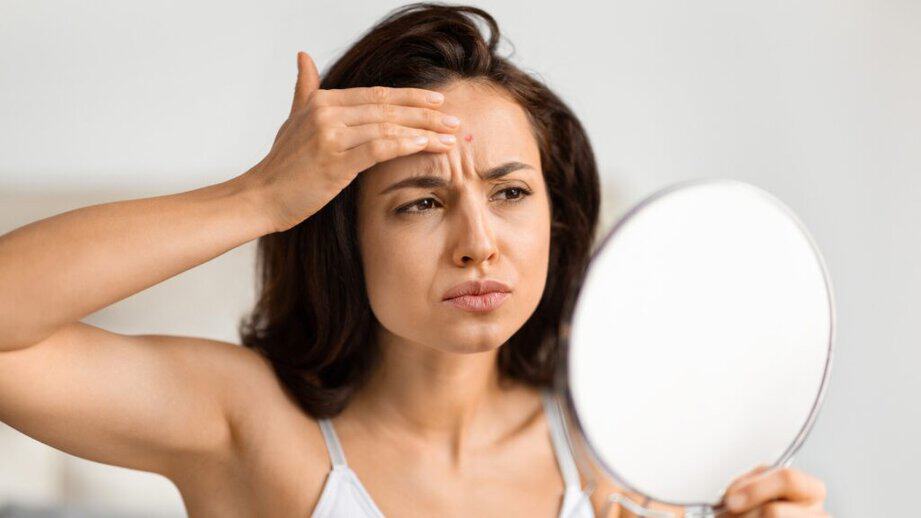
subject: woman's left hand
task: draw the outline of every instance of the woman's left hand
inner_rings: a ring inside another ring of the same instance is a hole
[[[761,465],[732,482],[725,492],[724,501],[730,513],[721,516],[745,518],[807,518],[831,517],[823,508],[823,502],[826,497],[826,486],[821,480],[802,471],[790,467],[771,469],[766,465]]]

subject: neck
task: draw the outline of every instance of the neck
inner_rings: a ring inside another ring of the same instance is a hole
[[[412,442],[456,466],[467,453],[496,441],[502,429],[496,426],[497,421],[508,417],[509,402],[501,396],[508,390],[500,383],[497,362],[498,349],[471,353],[455,353],[408,341],[392,334],[378,326],[377,338],[381,355],[380,361],[367,383],[348,406],[370,432]]]

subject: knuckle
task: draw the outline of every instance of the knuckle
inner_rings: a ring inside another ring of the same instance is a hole
[[[736,493],[743,496],[746,502],[750,502],[755,501],[759,498],[758,489],[757,487],[747,487],[736,491],[738,492]]]
[[[397,113],[397,106],[392,104],[380,104],[379,108],[382,118],[387,121],[391,121],[395,120]]]
[[[444,113],[436,110],[426,109],[426,117],[429,123],[434,127],[442,127],[442,119],[445,115]]]
[[[319,106],[310,112],[310,119],[313,124],[317,126],[323,126],[327,125],[330,121],[332,116],[332,108],[325,106]]]
[[[327,96],[328,90],[322,89],[317,89],[311,93],[308,101],[311,105],[316,106],[320,106],[325,104],[327,100]]]
[[[800,480],[799,473],[795,469],[787,467],[780,470],[779,475],[784,484],[788,486],[793,486],[797,484]]]
[[[826,500],[827,494],[827,486],[823,480],[817,480],[816,489],[817,487],[817,497],[822,501]]]
[[[387,141],[383,140],[373,140],[370,146],[371,156],[376,160],[382,160],[386,158],[389,150],[389,146]]]
[[[379,136],[383,138],[394,138],[399,136],[399,131],[397,125],[387,122],[379,123],[378,129],[379,131]]]
[[[429,97],[433,90],[427,89],[419,89],[415,89],[413,94],[414,99],[423,105],[429,104]]]
[[[762,510],[761,517],[766,518],[782,518],[782,510],[777,504],[769,503],[764,506]]]
[[[318,132],[317,137],[317,142],[321,150],[330,150],[334,149],[338,140],[337,135],[335,130],[327,129]]]
[[[385,86],[370,86],[370,95],[373,100],[377,102],[383,102],[387,100],[388,96],[388,90]]]

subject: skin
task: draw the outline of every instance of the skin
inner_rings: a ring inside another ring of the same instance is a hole
[[[376,335],[383,354],[383,365],[361,396],[354,418],[392,428],[395,434],[421,438],[441,451],[438,455],[453,469],[470,462],[465,458],[472,438],[494,428],[493,419],[508,409],[496,407],[495,401],[501,397],[495,360],[499,349],[534,313],[543,292],[548,269],[550,238],[550,205],[541,170],[539,150],[528,128],[525,114],[517,104],[470,83],[458,83],[440,91],[446,95],[444,110],[461,118],[461,133],[480,135],[474,143],[463,140],[444,153],[419,153],[384,162],[362,175],[358,206],[358,232],[367,292],[377,323]],[[442,302],[444,292],[460,282],[482,278],[497,279],[509,285],[513,292],[498,309],[487,313],[471,313]],[[447,185],[437,188],[408,187],[381,194],[390,184],[423,174],[442,178]],[[511,161],[527,165],[502,177],[486,181],[479,176],[485,169]]]
[[[294,193],[275,218],[265,218],[266,199],[252,181],[267,170],[254,170],[224,183],[173,195],[90,206],[38,221],[0,237],[0,292],[17,295],[0,301],[0,420],[55,448],[89,460],[162,474],[177,486],[191,517],[308,516],[317,503],[331,465],[320,429],[279,382],[266,358],[234,344],[188,336],[117,334],[78,321],[82,317],[265,234],[292,225],[302,211],[316,210],[325,201],[297,175],[306,168],[298,160],[316,154],[296,132],[305,118],[294,117],[316,90],[319,76],[312,61],[302,52],[292,113],[272,151],[290,146],[303,152],[260,163],[289,165],[281,192]],[[441,111],[460,117],[459,142],[383,161],[361,175],[358,226],[369,299],[379,326],[375,332],[384,352],[382,366],[344,412],[333,419],[349,463],[378,505],[388,516],[557,516],[563,485],[537,390],[519,385],[498,383],[494,362],[499,346],[532,315],[545,285],[549,247],[549,204],[536,147],[522,110],[502,94],[477,83],[446,84]],[[788,468],[754,471],[735,480],[726,494],[749,496],[749,501],[726,516],[823,516],[824,484],[813,476]],[[482,277],[497,278],[514,289],[504,305],[490,314],[468,314],[440,303],[442,292],[460,281]],[[377,194],[391,183],[419,173],[426,164],[447,183],[443,188]],[[598,483],[590,498],[599,517],[609,493],[618,492],[643,502],[595,470],[582,479]],[[532,165],[491,182],[479,178],[480,173],[510,159]],[[426,198],[435,198],[429,214],[396,216],[393,209]],[[499,203],[519,195],[503,189],[524,186],[533,193],[517,203]],[[605,516],[632,516],[615,505]]]
[[[444,153],[418,153],[384,162],[361,175],[358,208],[358,233],[369,301],[378,323],[376,335],[382,351],[382,364],[366,387],[334,422],[347,449],[354,451],[371,436],[377,438],[372,447],[389,461],[361,464],[370,492],[377,488],[384,512],[407,508],[397,491],[387,495],[385,481],[425,488],[463,487],[444,500],[420,504],[420,509],[469,514],[498,513],[500,509],[530,505],[544,513],[558,504],[554,495],[525,503],[508,503],[508,493],[525,491],[532,462],[513,462],[507,451],[533,451],[538,466],[550,475],[542,480],[550,488],[560,485],[550,450],[534,451],[543,426],[537,391],[520,386],[500,387],[495,359],[500,346],[525,323],[539,304],[548,269],[550,234],[550,203],[542,175],[539,151],[521,107],[486,87],[462,81],[439,90],[447,97],[442,110],[461,118],[458,134],[469,135]],[[497,279],[509,285],[513,292],[496,311],[472,314],[442,302],[444,291],[463,281],[481,278]],[[410,187],[379,194],[397,181],[426,174],[444,179],[444,187],[433,188]],[[502,177],[487,181],[479,177],[486,169],[511,161],[528,165]],[[392,466],[411,459],[408,476],[394,477]]]

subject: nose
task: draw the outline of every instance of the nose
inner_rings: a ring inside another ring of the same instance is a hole
[[[500,257],[487,201],[476,200],[468,191],[458,197],[465,198],[457,203],[455,213],[451,215],[455,244],[452,256],[454,264],[461,267],[475,266],[485,263],[493,263]]]

